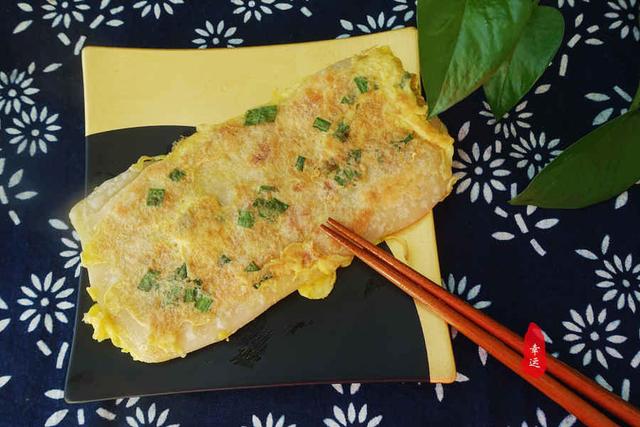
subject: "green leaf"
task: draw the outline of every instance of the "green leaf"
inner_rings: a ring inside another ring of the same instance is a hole
[[[630,111],[632,111],[640,109],[640,81],[635,95],[632,101],[632,103],[630,107]]]
[[[509,202],[515,205],[532,205],[548,208],[580,208],[606,200],[619,194],[640,179],[640,111],[631,111],[596,129],[573,144],[538,174],[524,191]]]
[[[533,86],[543,73],[559,48],[562,42],[564,34],[564,20],[562,15],[556,8],[544,6],[537,6],[534,11],[526,27],[512,54],[502,65],[491,79],[484,86],[485,95],[496,118],[501,118],[516,105],[519,101]]]
[[[424,87],[431,117],[444,111],[473,92],[487,81],[512,52],[525,27],[534,7],[533,0],[418,0],[418,18],[420,62]]]

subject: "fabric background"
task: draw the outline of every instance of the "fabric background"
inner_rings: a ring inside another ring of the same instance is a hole
[[[286,426],[471,425],[571,426],[578,422],[461,336],[453,339],[459,375],[454,385],[412,384],[327,385],[191,394],[72,405],[64,403],[62,392],[75,311],[79,245],[66,217],[71,204],[83,195],[84,149],[81,67],[79,53],[83,45],[190,48],[258,45],[345,37],[416,24],[413,0],[143,0],[139,1],[97,0],[4,1],[0,8],[0,426],[196,426],[205,425],[282,427]],[[498,125],[478,92],[443,115],[443,119],[458,142],[454,168],[460,179],[452,195],[435,210],[442,267],[448,288],[522,334],[531,320],[537,322],[548,334],[548,350],[632,402],[640,405],[640,234],[640,189],[637,185],[614,200],[574,212],[512,207],[506,203],[511,193],[523,188],[539,169],[577,138],[628,108],[640,75],[638,0],[561,0],[542,2],[559,7],[566,18],[566,36],[559,53],[532,92]]]

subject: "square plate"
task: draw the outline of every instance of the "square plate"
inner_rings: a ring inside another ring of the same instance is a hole
[[[456,376],[447,326],[440,320],[356,259],[348,268],[340,269],[334,290],[326,299],[313,302],[293,293],[225,341],[188,354],[185,358],[157,364],[135,362],[108,342],[99,343],[91,339],[92,329],[80,320],[92,303],[86,291],[88,280],[85,270],[81,277],[75,331],[65,390],[65,400],[75,402],[142,395],[291,384],[407,380],[449,382]],[[418,72],[416,29],[405,29],[349,39],[276,46],[202,50],[155,50],[88,47],[83,52],[87,146],[86,181],[87,190],[122,172],[140,156],[166,153],[176,139],[194,132],[196,123],[223,121],[269,99],[274,89],[290,86],[303,77],[372,46],[388,44],[410,72]],[[434,280],[440,277],[432,215],[387,240],[392,252]]]

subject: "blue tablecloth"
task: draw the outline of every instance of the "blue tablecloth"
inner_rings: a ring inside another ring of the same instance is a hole
[[[455,385],[411,384],[326,385],[166,396],[78,405],[65,404],[62,391],[72,332],[77,288],[79,243],[66,218],[70,205],[83,194],[84,152],[80,50],[84,44],[179,48],[259,45],[352,36],[415,24],[415,3],[410,0],[139,0],[5,0],[0,6],[0,381],[0,425],[175,426],[278,426],[474,425],[571,426],[576,420],[461,336],[453,338],[459,374]],[[523,187],[538,170],[572,141],[628,108],[640,75],[638,0],[556,0],[566,19],[566,35],[559,53],[533,91],[502,121],[497,124],[479,92],[442,116],[457,142],[454,167],[460,179],[451,197],[435,210],[444,278],[449,289],[523,334],[529,321],[536,321],[547,333],[549,350],[630,401],[640,405],[640,233],[640,190],[637,186],[613,200],[575,212],[512,207],[507,204],[510,194]]]

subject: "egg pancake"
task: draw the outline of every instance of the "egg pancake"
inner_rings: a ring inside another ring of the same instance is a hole
[[[102,184],[73,208],[69,216],[83,243],[82,264],[89,270],[89,293],[95,303],[83,319],[93,326],[95,340],[109,339],[136,360],[160,363],[224,339],[295,290],[307,298],[325,298],[332,289],[338,267],[348,265],[353,257],[322,233],[319,227],[330,215],[375,242],[419,220],[450,192],[453,181],[451,173],[452,140],[439,120],[426,120],[427,107],[419,94],[417,77],[405,72],[399,59],[386,47],[369,50],[324,69],[267,104],[247,110],[246,114],[221,124],[200,126],[196,133],[177,142],[168,155],[141,159],[120,175]]]

